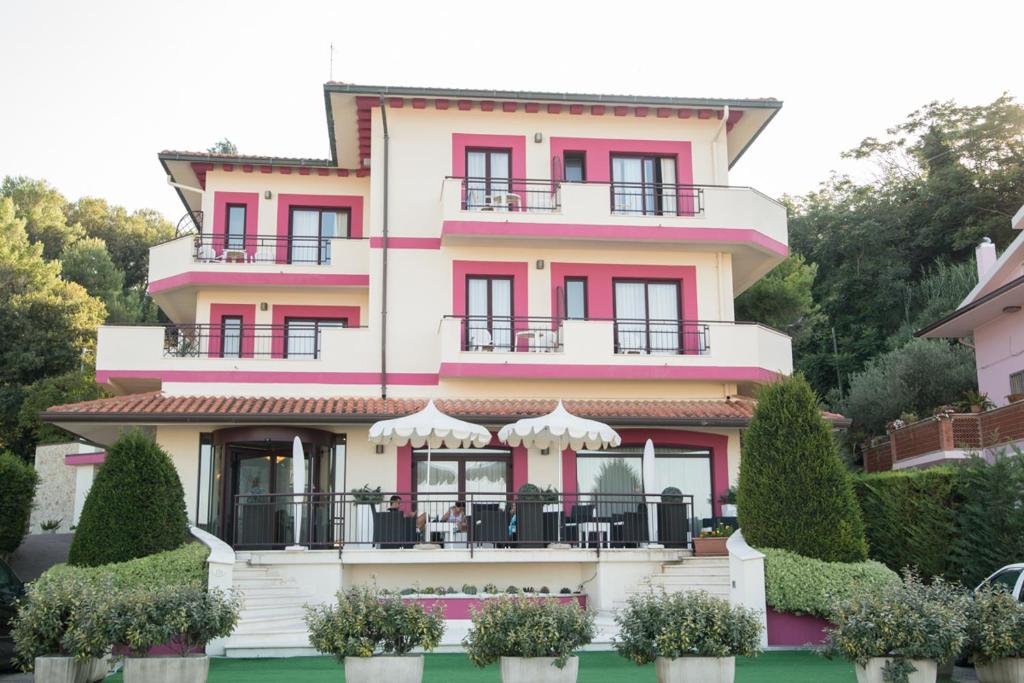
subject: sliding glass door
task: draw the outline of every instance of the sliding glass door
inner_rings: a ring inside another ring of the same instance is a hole
[[[612,196],[613,212],[618,213],[666,215],[677,214],[678,202],[676,180],[676,160],[670,157],[640,156],[612,156]]]
[[[513,312],[512,277],[504,277],[472,276],[467,278],[467,302],[466,349],[471,350],[513,351]]]
[[[498,149],[469,149],[466,154],[466,209],[478,209],[496,210],[507,208],[508,205],[494,199],[509,194],[511,190],[510,183],[511,155],[510,150]]]
[[[678,282],[640,281],[618,281],[614,281],[614,300],[616,335],[616,353],[658,354],[681,354],[680,287]]]

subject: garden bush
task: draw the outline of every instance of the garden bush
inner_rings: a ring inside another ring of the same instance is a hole
[[[38,480],[37,474],[32,466],[20,458],[9,452],[1,452],[0,457],[0,557],[12,552],[17,548],[28,531],[30,514]]]
[[[831,615],[836,627],[828,630],[828,641],[823,651],[827,656],[839,656],[862,665],[874,657],[893,657],[897,662],[913,659],[924,659],[944,662],[959,654],[966,641],[969,597],[964,590],[939,578],[928,584],[923,583],[914,573],[907,571],[903,582],[886,585],[838,605]]]
[[[368,588],[354,587],[338,593],[336,604],[306,608],[305,620],[310,632],[309,641],[317,651],[335,656],[340,660],[346,657],[369,657],[376,654],[389,655],[405,655],[417,647],[429,652],[438,645],[445,629],[442,605],[437,604],[427,612],[417,602],[407,603],[395,594],[379,592]]]
[[[37,584],[50,584],[83,581],[90,584],[108,585],[120,591],[142,588],[155,588],[175,586],[204,588],[207,584],[208,570],[206,562],[210,549],[200,543],[187,543],[179,548],[124,562],[90,567],[76,567],[64,564],[56,565],[39,577]]]
[[[778,611],[796,614],[810,614],[831,620],[833,610],[839,603],[847,601],[865,592],[900,583],[900,576],[880,562],[870,561],[851,563],[833,563],[804,557],[788,551],[768,548],[759,550],[765,554],[765,575],[766,601],[769,606]]]
[[[657,658],[755,656],[760,649],[761,622],[757,614],[748,608],[731,606],[728,600],[714,597],[702,591],[667,594],[651,592],[632,596],[625,607],[616,614],[615,619],[620,631],[613,645],[620,654],[639,665],[650,663]]]
[[[479,609],[474,608],[471,615],[472,627],[462,643],[472,664],[482,668],[504,657],[554,657],[556,666],[562,669],[575,651],[591,642],[595,634],[593,614],[574,603],[561,604],[557,598],[533,598],[505,596],[485,601]]]
[[[240,605],[236,597],[216,589],[211,591],[193,586],[171,586],[154,589],[140,589],[118,593],[112,601],[109,642],[127,646],[132,656],[138,657],[145,656],[156,646],[166,645],[182,657],[205,647],[210,640],[229,636],[237,623]]]
[[[795,376],[766,386],[761,390],[751,423],[745,433],[737,497],[740,526],[748,543],[755,547],[781,548],[806,556],[834,562],[853,562],[866,560],[867,548],[862,520],[850,477],[839,457],[830,427],[823,419],[814,393],[803,377]]]
[[[957,471],[950,467],[937,467],[921,470],[907,470],[861,475],[854,478],[854,487],[862,509],[870,556],[897,571],[909,566],[915,568],[923,577],[940,576],[952,578],[955,573],[951,565],[955,502],[957,495]]]
[[[975,592],[968,611],[967,632],[967,648],[975,663],[987,664],[999,659],[1024,657],[1024,606],[1003,588],[986,586]]]
[[[69,563],[78,566],[95,566],[142,557],[181,546],[189,537],[187,516],[182,485],[172,462],[164,450],[139,430],[132,430],[121,436],[108,450],[106,461],[99,469],[84,505],[69,554]]]

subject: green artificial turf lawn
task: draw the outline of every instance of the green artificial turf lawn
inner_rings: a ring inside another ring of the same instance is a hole
[[[284,659],[212,659],[208,683],[317,683],[324,682],[339,683],[342,679],[340,665],[331,657],[299,657]],[[778,651],[765,653],[754,659],[737,659],[737,683],[852,683],[855,679],[852,666],[844,661],[830,661],[806,651]],[[609,683],[623,681],[655,681],[654,665],[639,667],[613,652],[589,652],[580,654],[579,683]],[[501,682],[497,665],[482,669],[475,668],[463,654],[434,654],[426,656],[424,683]],[[120,673],[106,681],[122,681]]]

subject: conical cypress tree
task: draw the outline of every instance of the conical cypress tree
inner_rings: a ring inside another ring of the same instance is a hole
[[[778,548],[827,561],[853,562],[866,559],[867,547],[863,522],[850,477],[839,457],[830,427],[821,416],[815,395],[804,377],[795,376],[762,388],[752,421],[744,436],[737,500],[739,519],[745,538],[752,546]]]
[[[140,431],[134,430],[121,436],[108,450],[105,462],[99,469],[85,502],[70,550],[69,563],[73,565],[92,566],[124,561],[180,547],[189,537],[187,516],[183,488],[172,461],[165,451]]]

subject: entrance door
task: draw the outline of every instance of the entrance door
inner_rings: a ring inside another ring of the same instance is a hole
[[[236,516],[231,530],[237,546],[269,546],[289,543],[294,532],[292,524],[294,509],[290,502],[278,497],[270,497],[265,494],[285,494],[292,491],[292,467],[291,444],[272,443],[264,446],[231,446],[232,470],[232,501],[238,496]]]

